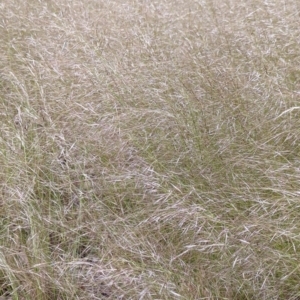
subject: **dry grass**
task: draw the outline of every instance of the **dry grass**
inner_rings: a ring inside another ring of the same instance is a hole
[[[295,1],[179,0],[111,0],[59,0],[3,0],[0,4],[0,184],[0,298],[17,300],[88,299],[256,299],[300,299],[300,159],[300,108],[299,104],[300,86],[299,4]]]

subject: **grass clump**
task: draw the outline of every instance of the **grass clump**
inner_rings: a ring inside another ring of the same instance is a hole
[[[94,0],[68,1],[3,1],[0,5],[0,128],[0,299],[234,299],[299,299],[299,185],[299,84],[298,5],[284,1],[202,1],[98,1]]]

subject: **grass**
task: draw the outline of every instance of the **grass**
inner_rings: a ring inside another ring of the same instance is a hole
[[[294,1],[205,1],[149,1],[127,0],[100,1],[92,0],[71,1],[3,0],[0,5],[0,185],[0,299],[26,300],[107,299],[228,299],[245,300],[300,299],[300,223],[299,219],[300,161],[299,131],[300,121],[299,90],[300,86],[299,19],[299,5]]]

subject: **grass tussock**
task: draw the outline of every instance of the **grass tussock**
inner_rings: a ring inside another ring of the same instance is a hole
[[[233,299],[241,300],[299,299],[300,207],[299,203],[300,179],[300,111],[299,100],[300,84],[299,19],[300,7],[296,1],[234,1],[184,1],[92,0],[70,1],[5,0],[0,2],[0,265],[0,298],[17,300],[88,299]]]

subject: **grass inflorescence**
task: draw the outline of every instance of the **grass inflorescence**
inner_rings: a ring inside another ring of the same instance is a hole
[[[173,1],[119,0],[108,1],[88,0],[73,1],[3,0],[0,6],[0,299],[28,300],[77,299],[231,299],[243,300],[300,299],[300,201],[300,134],[300,84],[299,19],[300,7],[296,1],[177,0]]]

